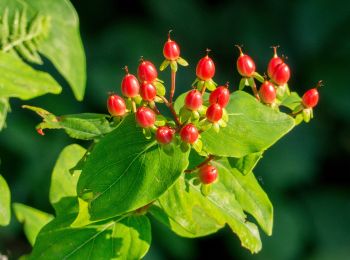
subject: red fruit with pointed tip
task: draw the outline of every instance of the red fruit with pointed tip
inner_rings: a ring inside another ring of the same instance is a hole
[[[182,128],[180,131],[180,136],[182,141],[186,143],[192,144],[196,142],[199,136],[199,133],[197,128],[191,123],[189,123],[182,127]]]
[[[275,69],[278,65],[283,63],[283,59],[278,56],[277,51],[278,46],[275,46],[273,47],[274,51],[274,55],[271,59],[268,64],[268,67],[267,72],[269,77],[271,78],[273,73]]]
[[[280,86],[286,84],[288,81],[290,77],[290,71],[289,66],[285,63],[280,63],[280,64],[276,66],[272,73],[271,78],[276,84]]]
[[[141,60],[141,61],[138,67],[138,77],[141,82],[145,81],[152,82],[157,79],[158,75],[156,68],[153,63],[149,61]]]
[[[240,51],[240,55],[238,59],[237,60],[237,69],[241,76],[246,77],[252,77],[256,69],[255,63],[251,57],[243,53],[242,49],[240,46],[236,46],[239,50]]]
[[[276,96],[276,90],[273,84],[269,81],[264,81],[259,90],[259,95],[262,101],[266,104],[272,104],[275,102]]]
[[[156,118],[155,112],[151,109],[143,106],[144,107],[139,107],[136,112],[136,120],[139,125],[144,128],[148,128],[153,126],[155,122]]]
[[[206,112],[206,116],[209,122],[215,123],[219,121],[222,117],[223,113],[223,111],[222,107],[218,104],[213,104],[209,106]]]
[[[140,94],[143,100],[148,101],[153,101],[156,95],[156,90],[155,86],[152,83],[145,81],[141,84],[140,90]]]
[[[180,49],[178,45],[175,41],[171,40],[170,35],[170,31],[168,35],[168,39],[167,41],[164,45],[163,49],[163,53],[164,57],[168,60],[173,61],[179,58],[180,56]]]
[[[198,90],[194,89],[187,93],[185,100],[185,107],[190,110],[196,111],[197,110],[201,107],[203,102],[202,97],[202,95]]]
[[[43,136],[46,134],[42,131],[44,130],[40,128],[36,130],[38,134]]]
[[[227,105],[229,101],[230,95],[228,88],[225,86],[222,86],[218,87],[210,94],[209,101],[210,104],[219,104],[223,109]]]
[[[127,97],[132,98],[138,95],[139,93],[139,87],[140,89],[139,83],[137,79],[134,75],[128,73],[128,69],[125,66],[126,74],[123,79],[121,85],[122,94]]]
[[[210,184],[214,182],[217,178],[218,176],[218,172],[217,168],[211,165],[208,164],[203,166],[199,169],[199,177],[202,183],[206,184]]]
[[[107,106],[108,110],[111,115],[116,117],[119,116],[123,116],[126,112],[126,106],[125,102],[123,98],[117,95],[114,94],[109,96],[107,102]]]
[[[315,88],[308,90],[303,96],[302,98],[303,104],[306,108],[312,108],[316,106],[319,100],[319,94],[317,89]]]
[[[167,126],[162,126],[158,128],[156,132],[156,139],[159,143],[164,144],[169,144],[172,140],[175,133],[175,130]]]
[[[207,54],[206,56],[199,60],[199,61],[196,68],[196,75],[199,79],[204,80],[210,80],[215,74],[215,65],[212,59]]]

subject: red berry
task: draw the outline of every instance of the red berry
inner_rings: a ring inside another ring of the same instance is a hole
[[[180,130],[180,136],[183,142],[187,143],[192,144],[196,142],[199,136],[199,133],[197,128],[191,123],[190,123],[186,125]]]
[[[123,79],[121,84],[121,88],[123,95],[127,97],[132,98],[138,95],[139,93],[139,87],[140,89],[139,83],[137,79],[134,75],[128,73],[128,70],[127,65],[125,68],[126,74]]]
[[[217,178],[218,176],[218,172],[217,168],[211,165],[207,164],[203,166],[199,169],[199,177],[202,183],[207,184],[213,183]]]
[[[167,144],[171,142],[173,138],[175,131],[175,130],[167,126],[162,126],[158,128],[156,132],[156,139],[159,143],[163,144]]]
[[[43,136],[46,134],[42,131],[44,130],[40,128],[36,130],[38,134]]]
[[[210,104],[215,104],[215,103],[219,104],[222,108],[227,106],[225,105],[227,105],[229,101],[230,95],[228,88],[225,86],[219,86],[221,87],[217,87],[213,92],[211,92],[209,99]]]
[[[155,86],[152,83],[145,81],[141,84],[140,93],[140,94],[143,100],[148,101],[153,101],[156,95],[156,90]]]
[[[240,52],[240,56],[237,60],[237,69],[241,76],[242,75],[244,77],[251,77],[255,71],[256,67],[254,62],[252,58],[242,52],[242,48],[240,46],[236,45]]]
[[[148,128],[153,126],[155,122],[156,118],[155,112],[151,109],[147,107],[141,106],[143,107],[139,107],[136,112],[136,120],[139,125],[144,128]]]
[[[150,61],[146,61],[142,60],[138,67],[138,77],[142,83],[144,81],[153,82],[158,77],[158,73],[154,65]]]
[[[199,61],[196,68],[196,74],[199,79],[204,80],[209,80],[214,76],[215,72],[215,65],[212,59],[207,54],[206,56],[199,60]],[[206,51],[209,52],[209,50]]]
[[[271,78],[274,71],[276,67],[277,66],[282,63],[283,63],[283,59],[279,58],[277,54],[277,50],[278,46],[275,46],[273,47],[274,51],[274,55],[271,59],[268,64],[268,67],[267,72],[269,77]]]
[[[180,55],[180,49],[177,43],[174,41],[170,39],[170,31],[168,35],[168,39],[167,41],[164,45],[163,52],[164,57],[168,60],[172,60],[171,61],[178,59]]]
[[[285,63],[279,63],[275,68],[272,73],[271,78],[276,84],[281,86],[287,83],[290,77],[290,71],[289,66]]]
[[[267,104],[272,104],[275,102],[276,96],[276,90],[273,84],[269,81],[264,81],[260,88],[259,93],[259,95],[262,101]]]
[[[302,98],[303,104],[306,108],[312,108],[316,106],[319,100],[319,94],[317,89],[315,88],[308,90],[303,96]]]
[[[213,104],[209,106],[206,112],[206,116],[209,121],[214,123],[219,121],[222,117],[223,113],[223,111],[222,107],[218,104]]]
[[[113,116],[123,116],[126,112],[126,106],[125,102],[123,98],[119,96],[114,94],[109,96],[107,102],[107,106],[109,113]]]
[[[186,96],[185,101],[185,107],[191,110],[195,111],[199,109],[202,105],[203,101],[202,99],[202,95],[198,90],[194,89],[195,90],[191,90]]]

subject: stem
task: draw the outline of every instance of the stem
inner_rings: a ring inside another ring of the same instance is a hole
[[[199,164],[193,169],[189,169],[185,170],[185,173],[191,173],[198,169],[207,164],[216,157],[213,155],[209,155],[203,162]]]
[[[172,70],[171,71],[171,85],[170,96],[169,100],[171,104],[173,103],[173,99],[175,91],[176,75],[176,71]]]
[[[258,101],[260,101],[260,97],[258,93],[257,86],[256,88],[255,80],[253,80],[253,85],[251,86],[254,94]]]
[[[173,106],[173,104],[168,101],[164,96],[157,96],[160,98],[164,101],[165,104],[169,109],[173,116],[175,121],[178,126],[181,126],[181,124],[177,114]]]
[[[137,109],[136,108],[136,104],[134,100],[132,100],[132,108],[134,113],[136,113]]]
[[[204,83],[202,90],[201,91],[202,96],[205,92],[206,90],[206,87]]]

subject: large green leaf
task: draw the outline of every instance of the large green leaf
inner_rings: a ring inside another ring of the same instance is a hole
[[[41,211],[23,204],[17,203],[13,203],[13,207],[17,220],[22,223],[24,227],[24,232],[28,240],[33,247],[34,244],[37,236],[39,232],[42,228],[44,226],[53,219],[52,215]]]
[[[5,125],[5,123],[8,111],[10,110],[10,107],[8,98],[0,98],[0,132]]]
[[[10,191],[8,186],[4,178],[0,174],[0,224],[1,226],[5,226],[9,224],[11,215],[10,206]]]
[[[35,70],[31,67],[25,63],[19,58],[11,54],[0,52],[0,97],[15,97],[26,100],[42,95],[49,93],[58,94],[61,92],[61,88],[59,84],[47,73]]]
[[[57,160],[53,170],[51,178],[50,197],[50,201],[55,209],[57,215],[63,214],[67,214],[68,210],[74,208],[77,201],[75,197],[77,196],[76,191],[76,185],[81,172],[75,171],[71,175],[70,171],[79,161],[83,157],[86,152],[84,148],[76,144],[72,144],[64,148],[60,154]]]
[[[29,20],[33,17],[38,14],[49,17],[50,23],[50,29],[48,35],[39,43],[39,51],[49,59],[50,59],[59,72],[63,75],[70,85],[73,91],[75,96],[78,100],[82,100],[84,95],[86,79],[86,60],[83,47],[80,36],[79,29],[79,20],[76,11],[72,5],[68,0],[52,1],[48,2],[47,0],[28,0],[24,1],[20,0],[2,0],[0,3],[0,10],[4,10],[8,8],[10,12],[10,20],[16,11],[26,9]]]
[[[167,153],[159,146],[155,140],[147,140],[143,134],[141,128],[137,127],[133,115],[130,115],[123,120],[116,129],[99,141],[91,152],[83,166],[82,172],[78,182],[77,192],[80,197],[89,202],[89,211],[91,216],[90,220],[97,220],[112,217],[130,211],[134,210],[151,202],[164,193],[177,179],[186,168],[188,164],[188,152],[182,152],[180,147],[174,147],[173,153]]]
[[[226,128],[221,128],[219,134],[212,128],[206,131],[201,134],[203,145],[203,149],[209,153],[216,155],[234,157],[240,158],[246,155],[263,151],[268,148],[287,133],[294,127],[294,119],[286,114],[274,110],[258,102],[254,97],[243,91],[236,91],[230,95],[230,102],[226,108],[229,116],[229,121]],[[182,106],[185,95],[181,95],[176,102],[176,110]],[[207,98],[206,94],[203,98]]]
[[[246,220],[245,211],[254,216],[266,233],[270,235],[272,231],[273,211],[272,206],[267,196],[261,188],[252,173],[245,176],[235,169],[230,166],[226,159],[223,159],[218,162],[212,162],[218,168],[219,174],[219,181],[213,184],[211,193],[206,197],[201,194],[199,186],[194,186],[191,181],[187,180],[183,177],[159,199],[159,207],[156,206],[151,208],[151,213],[159,220],[170,227],[174,232],[182,236],[189,237],[195,237],[204,236],[215,232],[227,223],[230,227],[239,237],[243,246],[247,248],[252,252],[258,252],[261,248],[261,243],[257,227],[252,223]]]
[[[73,228],[69,226],[75,218],[75,214],[60,217],[54,220],[42,229],[38,236],[32,253],[30,259],[61,259],[141,259],[148,251],[151,241],[151,229],[149,219],[145,216],[130,216],[119,221],[117,220],[100,222],[81,228]]]
[[[251,172],[257,164],[262,157],[263,152],[259,152],[257,153],[252,153],[240,158],[230,157],[228,159],[230,165],[238,170],[243,174],[245,175]]]
[[[108,121],[109,116],[104,114],[87,113],[67,115],[57,116],[41,108],[30,106],[24,106],[22,107],[33,111],[43,118],[43,122],[37,125],[36,129],[64,129],[69,136],[73,138],[85,140],[91,140],[100,138],[104,135],[110,132],[114,127],[116,123]]]

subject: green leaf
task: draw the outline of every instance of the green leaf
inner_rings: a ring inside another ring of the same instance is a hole
[[[232,167],[226,159],[222,159],[217,162],[213,160],[212,164],[218,168],[219,174],[220,182],[224,183],[227,189],[232,193],[233,193],[245,212],[247,212],[253,216],[267,235],[271,235],[273,226],[273,207],[267,195],[260,186],[252,171],[246,175],[242,175],[240,171]]]
[[[281,106],[284,106],[288,108],[293,111],[296,108],[302,103],[302,100],[300,96],[295,92],[291,92],[291,94],[286,96],[281,102]]]
[[[57,69],[64,77],[70,85],[77,100],[81,101],[84,96],[86,80],[86,60],[84,50],[80,36],[79,27],[79,18],[72,4],[68,0],[54,1],[47,5],[47,0],[29,0],[29,5],[43,13],[51,17],[51,27],[50,32],[47,38],[43,40],[39,47],[39,51],[52,61]]]
[[[231,94],[229,103],[226,108],[229,118],[226,128],[221,128],[218,134],[212,127],[201,134],[203,144],[203,149],[209,153],[214,155],[240,158],[246,155],[263,151],[267,149],[291,130],[294,126],[294,119],[286,114],[281,112],[276,111],[258,102],[254,97],[243,91],[236,91]],[[175,109],[182,108],[186,93],[184,93],[176,100]],[[208,98],[208,94],[204,94],[204,99]]]
[[[184,59],[180,57],[175,61],[180,65],[183,66],[188,66],[189,65],[187,61]]]
[[[11,21],[12,26],[9,25],[8,12],[8,7],[3,11],[1,25],[6,31],[0,34],[1,42],[1,48],[0,48],[3,52],[16,51],[22,58],[27,60],[27,61],[39,64],[43,63],[41,58],[38,53],[37,46],[45,36],[47,36],[50,26],[50,20],[47,16],[37,15],[33,16],[32,21],[27,18],[27,9],[21,9],[20,12],[17,8],[14,12],[14,16],[13,21]]]
[[[50,202],[54,207],[56,212],[56,216],[63,214],[67,214],[68,209],[73,209],[76,204],[76,186],[78,179],[80,175],[80,171],[74,171],[73,176],[69,170],[76,166],[77,164],[85,154],[86,150],[82,147],[76,144],[71,145],[67,146],[63,149],[58,158],[54,167],[51,178],[50,196]],[[75,209],[77,212],[78,208]]]
[[[0,51],[0,97],[15,97],[26,100],[49,93],[58,94],[61,92],[61,88],[59,84],[47,73],[35,70],[31,67],[25,63],[19,58],[13,55],[8,53],[4,53]]]
[[[32,19],[38,13],[42,16],[48,17],[50,20],[50,29],[46,38],[41,41],[38,47],[39,51],[50,60],[67,81],[70,85],[76,98],[81,101],[84,95],[86,79],[86,60],[83,47],[80,36],[79,29],[79,20],[76,12],[73,6],[68,0],[52,1],[48,5],[47,0],[28,0],[24,1],[18,0],[2,0],[0,3],[0,10],[4,10],[6,7],[9,8],[10,14],[15,12],[15,10],[21,10],[26,9],[28,13],[28,19]]]
[[[97,139],[102,137],[113,130],[115,126],[114,122],[109,122],[108,120],[109,116],[104,114],[85,113],[59,116],[55,116],[55,115],[41,108],[30,106],[25,105],[22,107],[33,111],[43,118],[43,122],[37,125],[36,129],[63,129],[71,137],[76,139],[89,140]]]
[[[100,222],[81,228],[74,228],[69,225],[74,221],[75,213],[57,218],[42,229],[38,236],[32,253],[30,259],[63,259],[141,259],[148,251],[151,241],[151,228],[149,220],[146,216],[132,216],[117,220]]]
[[[0,174],[0,224],[1,226],[5,226],[9,224],[10,222],[11,213],[10,206],[10,197],[11,197],[9,188],[4,178]]]
[[[218,168],[219,174],[219,180],[212,185],[210,192],[206,197],[201,194],[200,186],[196,186],[189,180],[181,176],[177,183],[165,193],[159,200],[159,204],[151,208],[151,213],[160,221],[171,228],[174,232],[181,236],[190,237],[198,237],[207,235],[213,233],[228,224],[232,230],[240,238],[242,245],[247,248],[253,253],[260,251],[261,247],[259,232],[255,224],[247,221],[244,211],[250,213],[258,222],[266,233],[270,235],[272,231],[273,211],[272,206],[267,196],[261,188],[252,173],[245,176],[241,174],[238,170],[231,168],[226,158],[217,162],[211,162]]]
[[[7,115],[8,111],[9,113],[10,107],[9,100],[6,98],[0,98],[0,131],[6,126],[5,123]]]
[[[254,72],[253,75],[253,77],[257,80],[262,83],[265,81],[264,77],[259,74],[258,72]]]
[[[156,92],[158,96],[165,96],[166,92],[166,88],[165,87],[162,83],[158,81],[154,81],[153,83],[156,89]]]
[[[160,66],[160,71],[163,71],[164,70],[169,66],[170,62],[169,60],[165,59]]]
[[[176,146],[172,154],[168,154],[159,146],[155,140],[147,140],[142,133],[142,129],[136,126],[134,116],[130,115],[124,119],[118,127],[98,142],[87,158],[82,170],[77,189],[79,197],[89,201],[89,212],[92,220],[97,220],[111,217],[122,214],[126,212],[134,210],[151,202],[164,193],[177,179],[187,167],[188,163],[188,153],[181,152],[180,147]],[[85,198],[84,193],[89,193],[90,198]]]
[[[263,152],[257,152],[259,153],[255,153],[249,154],[241,158],[239,158],[229,157],[228,160],[231,166],[232,167],[236,168],[238,170],[244,175],[246,175],[250,173],[254,168],[262,157]]]
[[[41,211],[23,204],[17,203],[13,203],[13,207],[17,220],[24,225],[24,232],[28,240],[32,246],[36,243],[35,242],[37,236],[39,232],[42,228],[43,227],[53,219],[52,215]]]

